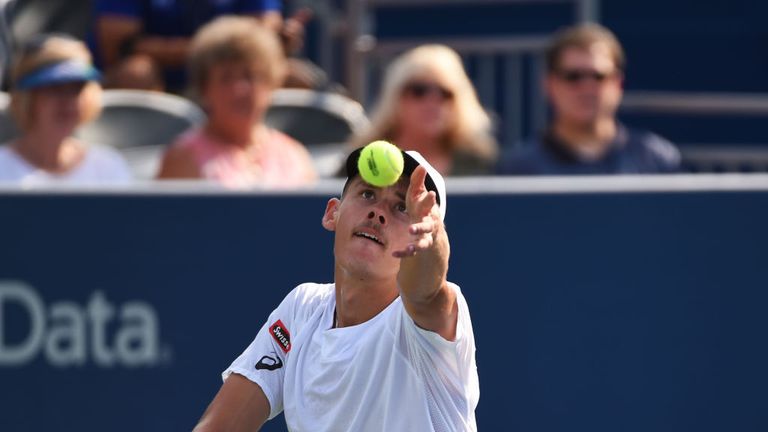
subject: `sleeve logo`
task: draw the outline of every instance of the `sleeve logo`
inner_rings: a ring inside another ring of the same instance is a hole
[[[279,319],[269,329],[270,333],[282,350],[287,353],[291,350],[290,334],[287,328]]]
[[[277,353],[273,351],[274,356],[268,356],[266,355],[261,358],[255,366],[255,370],[264,370],[273,371],[278,369],[282,367],[283,363]]]

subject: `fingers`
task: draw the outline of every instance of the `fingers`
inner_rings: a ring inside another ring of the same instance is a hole
[[[419,252],[427,249],[431,247],[434,241],[432,234],[426,234],[421,236],[412,243],[408,244],[404,249],[397,251],[393,252],[393,256],[399,258],[410,257],[414,256]]]
[[[411,175],[410,181],[407,193],[407,199],[413,199],[418,197],[426,192],[425,181],[427,173],[425,168],[421,166],[417,166],[414,170]]]
[[[439,209],[437,205],[437,201],[435,192],[431,191],[424,194],[418,199],[410,200],[406,203],[407,212],[412,225],[416,224],[420,224],[429,219],[439,218]]]
[[[434,241],[433,237],[430,235],[422,235],[412,243],[408,244],[405,248],[399,251],[394,251],[393,256],[397,257],[401,257],[414,256],[419,252],[427,249],[431,247]]]
[[[408,257],[415,255],[415,246],[413,245],[408,245],[405,249],[397,251],[392,252],[393,257],[399,258],[403,258]]]
[[[434,231],[435,227],[435,222],[431,217],[421,222],[410,225],[409,230],[410,234],[416,235],[420,235],[430,233]]]
[[[417,166],[410,177],[410,182],[406,196],[406,206],[412,222],[408,229],[410,234],[415,238],[403,249],[393,252],[394,257],[402,258],[414,256],[421,251],[431,248],[434,242],[434,234],[438,228],[439,212],[437,208],[437,194],[433,191],[427,191],[425,184],[427,172],[423,166]]]
[[[415,236],[412,242],[406,245],[404,249],[394,252],[393,256],[400,258],[414,256],[420,252],[431,248],[434,243],[434,233],[437,229],[437,224],[434,218],[428,217],[421,222],[410,225],[409,229],[409,233]]]

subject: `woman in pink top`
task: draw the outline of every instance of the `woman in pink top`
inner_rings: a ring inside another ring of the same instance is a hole
[[[212,180],[228,187],[262,186],[267,187],[295,187],[310,184],[317,178],[310,155],[303,145],[284,134],[265,125],[263,119],[269,105],[272,91],[281,84],[285,73],[285,57],[274,33],[262,27],[252,18],[227,16],[217,19],[200,29],[193,40],[189,60],[190,81],[208,114],[208,121],[203,127],[189,131],[177,139],[164,155],[158,178],[202,178]]]

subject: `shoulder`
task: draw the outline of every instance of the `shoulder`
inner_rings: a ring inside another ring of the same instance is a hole
[[[332,295],[335,289],[335,285],[332,283],[319,284],[321,283],[306,282],[299,285],[292,290],[292,294],[296,303],[305,304],[309,304],[329,299]]]
[[[506,150],[501,154],[496,170],[498,174],[507,175],[519,175],[536,174],[542,159],[545,156],[542,150],[542,145],[539,138],[530,138],[514,147]]]
[[[300,177],[313,180],[316,176],[314,164],[311,154],[305,146],[300,142],[286,134],[276,129],[270,129],[270,141],[272,151],[280,155],[283,164],[290,164],[291,170],[298,173],[301,172]]]
[[[12,157],[13,155],[12,151],[9,144],[7,143],[3,143],[5,144],[0,145],[0,160],[6,160]]]
[[[644,153],[657,162],[663,167],[672,169],[678,167],[681,162],[681,154],[675,145],[668,140],[652,132],[646,130],[630,128],[626,128],[627,134],[628,145],[638,151]]]
[[[295,308],[304,309],[313,309],[319,305],[324,304],[328,301],[333,298],[335,287],[333,283],[325,284],[307,282],[299,285],[292,290],[286,297],[286,301],[292,304]]]
[[[11,148],[9,144],[5,144],[0,146],[0,180],[7,180],[11,178],[15,178],[15,174],[11,174],[22,165],[19,156]]]
[[[335,284],[303,283],[294,288],[284,299],[278,308],[279,314],[290,318],[291,324],[299,322],[305,322],[314,312],[327,306],[328,302],[334,299]]]
[[[202,135],[199,130],[192,130],[183,134],[174,141],[164,152],[158,177],[163,178],[196,178],[200,176],[199,167],[198,147],[204,145]]]

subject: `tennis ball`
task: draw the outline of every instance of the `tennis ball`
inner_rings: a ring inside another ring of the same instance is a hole
[[[379,140],[372,142],[364,147],[360,154],[358,161],[358,170],[362,179],[373,186],[382,187],[389,186],[397,182],[403,172],[404,162],[401,150],[394,145],[388,142]]]

